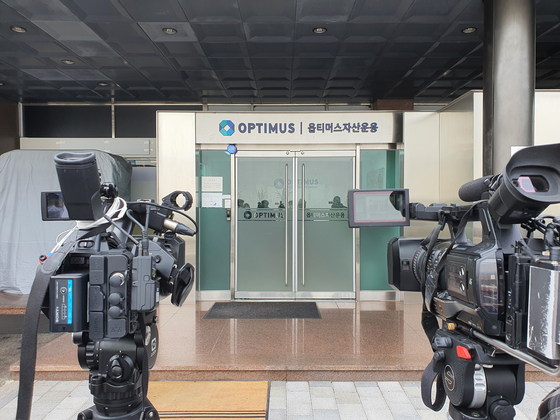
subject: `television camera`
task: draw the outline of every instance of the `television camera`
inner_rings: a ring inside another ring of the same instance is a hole
[[[418,203],[409,204],[410,219],[436,221],[437,225],[428,237],[420,239],[394,238],[388,245],[389,283],[400,291],[421,291],[423,295],[422,325],[432,345],[434,355],[422,378],[422,399],[428,407],[437,411],[442,409],[446,396],[450,399],[449,415],[453,420],[476,419],[512,419],[515,415],[514,406],[523,400],[526,363],[554,376],[560,375],[560,217],[541,214],[549,205],[560,202],[560,144],[524,148],[514,154],[501,175],[484,177],[463,185],[459,191],[459,198],[470,205],[433,204],[427,207]],[[479,222],[483,238],[478,241],[469,240],[465,232],[468,222]],[[444,240],[438,236],[448,226],[450,238]]]
[[[172,304],[179,306],[183,304],[194,284],[194,267],[185,261],[185,241],[177,234],[193,236],[197,230],[195,221],[182,211],[192,207],[192,196],[187,192],[176,191],[165,197],[161,206],[147,199],[128,203],[118,196],[116,188],[113,184],[101,184],[94,153],[64,153],[55,156],[55,163],[65,209],[63,218],[77,221],[75,227],[66,232],[50,253],[42,257],[30,295],[24,322],[17,419],[29,419],[30,415],[36,354],[36,339],[38,318],[41,310],[47,315],[51,332],[73,332],[73,343],[78,346],[78,359],[81,367],[89,371],[89,385],[95,405],[78,414],[78,420],[114,420],[159,419],[159,414],[147,398],[148,375],[156,360],[158,348],[157,309],[160,299],[170,295]],[[174,213],[181,213],[195,225],[195,231],[173,220]],[[43,214],[43,220],[57,218],[52,210]],[[44,196],[52,198],[52,191]]]

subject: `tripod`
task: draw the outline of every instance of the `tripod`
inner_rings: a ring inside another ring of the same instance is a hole
[[[454,420],[512,420],[515,415],[514,406],[522,401],[525,390],[525,364],[514,357],[504,354],[495,354],[496,349],[482,344],[459,332],[448,330],[438,330],[433,340],[434,358],[424,373],[422,380],[422,398],[427,406],[437,411],[443,406],[446,394],[450,401],[449,417]],[[437,380],[437,393],[436,397],[437,407],[432,401],[432,383]]]
[[[78,359],[81,367],[89,371],[89,384],[91,393],[94,398],[94,405],[78,414],[77,420],[158,420],[159,416],[157,411],[147,398],[149,369],[153,367],[157,357],[158,339],[155,310],[148,315],[141,316],[143,327],[138,328],[134,334],[129,334],[119,339],[103,339],[99,341],[91,341],[87,331],[74,333],[73,338],[74,344],[78,345]]]

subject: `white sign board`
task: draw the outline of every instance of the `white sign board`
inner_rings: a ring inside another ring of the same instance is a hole
[[[312,143],[316,144],[337,143],[392,143],[402,141],[397,126],[402,123],[402,114],[385,112],[372,112],[358,113],[328,112],[316,113],[261,113],[257,112],[249,113],[196,113],[196,133],[197,143],[244,144]]]
[[[220,193],[202,193],[202,207],[223,207],[222,204],[222,194]]]
[[[223,177],[214,177],[202,176],[201,181],[202,181],[202,185],[201,185],[203,193],[204,192],[222,192],[223,188]]]

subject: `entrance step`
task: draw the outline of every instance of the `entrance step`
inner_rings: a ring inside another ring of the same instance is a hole
[[[317,301],[321,319],[204,319],[214,302],[201,302],[176,308],[165,300],[159,305],[159,351],[156,364],[150,374],[150,380],[260,380],[283,381],[418,381],[432,357],[433,352],[421,326],[422,303]],[[88,380],[88,372],[81,369],[77,357],[77,348],[72,342],[72,334],[63,334],[38,349],[36,380]],[[527,381],[557,380],[528,366]],[[19,366],[18,362],[11,365],[10,369],[13,379],[18,379]]]

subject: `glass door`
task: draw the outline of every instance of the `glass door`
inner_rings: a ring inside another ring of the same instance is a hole
[[[301,152],[296,155],[298,179],[297,186],[298,206],[297,217],[298,223],[297,281],[296,296],[300,298],[354,298],[354,249],[354,231],[348,227],[347,192],[354,187],[354,160],[353,153],[346,156],[340,156],[345,152],[337,152],[336,157],[329,153],[311,152]]]
[[[238,152],[236,159],[237,187],[236,267],[235,298],[275,299],[354,298],[355,294],[355,253],[354,230],[348,227],[347,201],[347,191],[354,187],[354,152],[311,152],[299,151],[295,152]]]
[[[293,170],[293,155],[289,152],[260,154],[256,156],[250,152],[239,152],[237,158],[237,210],[236,285],[235,298],[294,298],[293,271],[293,225],[291,209]]]

